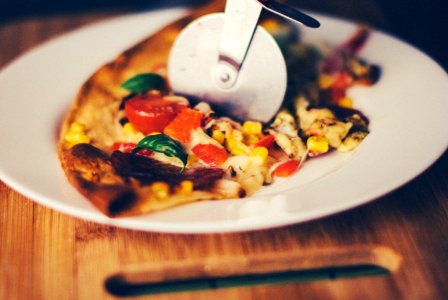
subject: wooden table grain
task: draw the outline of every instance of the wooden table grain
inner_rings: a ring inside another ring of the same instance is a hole
[[[37,204],[0,182],[0,299],[117,299],[105,289],[105,279],[112,274],[138,266],[148,266],[172,262],[190,262],[204,259],[239,258],[296,253],[308,254],[336,250],[349,252],[355,249],[390,249],[401,261],[400,267],[386,275],[322,280],[296,283],[241,287],[173,293],[138,297],[152,299],[383,299],[441,299],[448,296],[448,183],[448,156],[446,152],[432,167],[406,185],[387,195],[362,207],[310,222],[276,229],[243,233],[200,235],[184,235],[141,232],[100,225],[70,217]],[[0,68],[27,50],[51,38],[88,24],[123,14],[117,11],[97,12],[64,13],[13,20],[0,25]],[[344,1],[345,6],[341,6],[341,1],[324,1],[310,8],[366,22],[380,28],[393,30],[393,24],[373,1],[353,1]],[[0,101],[13,101],[13,99],[0,99]]]

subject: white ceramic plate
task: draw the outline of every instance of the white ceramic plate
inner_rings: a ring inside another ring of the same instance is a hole
[[[225,232],[261,229],[306,221],[352,208],[379,197],[409,181],[427,168],[446,150],[448,143],[448,127],[445,122],[448,115],[448,78],[446,73],[428,57],[414,48],[383,33],[375,32],[361,54],[369,61],[381,65],[383,72],[381,81],[372,88],[357,88],[350,91],[356,105],[370,117],[372,132],[356,151],[348,154],[335,153],[309,162],[294,176],[264,189],[251,198],[239,200],[209,201],[194,203],[151,215],[111,220],[100,213],[68,183],[59,164],[55,146],[58,125],[82,82],[97,68],[157,29],[185,13],[181,8],[127,16],[85,28],[51,41],[33,50],[4,68],[0,74],[0,133],[2,145],[0,149],[0,178],[17,191],[41,204],[70,215],[91,221],[139,230],[184,233]],[[317,16],[323,25],[319,30],[304,30],[304,40],[323,40],[333,43],[341,42],[355,31],[352,23],[323,16]]]

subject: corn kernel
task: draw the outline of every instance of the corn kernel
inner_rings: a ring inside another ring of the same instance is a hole
[[[259,140],[258,136],[256,135],[252,135],[253,134],[249,135],[246,135],[245,138],[245,144],[250,145],[255,145]]]
[[[193,182],[189,180],[184,180],[186,181],[182,181],[178,187],[176,188],[176,192],[183,195],[188,195],[192,193],[193,189]]]
[[[261,164],[265,162],[267,157],[269,153],[268,149],[265,147],[255,147],[251,152],[251,157]]]
[[[345,108],[351,108],[353,107],[353,103],[351,98],[349,97],[345,97],[343,98],[338,101],[338,105]]]
[[[329,143],[327,139],[324,137],[312,136],[307,139],[307,148],[311,151],[322,153],[324,153],[328,151],[329,149]]]
[[[75,121],[76,122],[71,123],[69,131],[72,132],[84,132],[85,128],[85,126],[84,125],[79,123]]]
[[[90,138],[88,136],[81,132],[70,132],[64,136],[65,140],[73,145],[81,143],[88,143],[90,142]]]
[[[225,139],[225,136],[223,132],[219,130],[213,130],[212,134],[212,138],[215,139],[218,143],[223,144]]]
[[[319,78],[319,87],[323,89],[327,89],[328,88],[332,85],[334,80],[332,76],[327,74],[321,74]]]
[[[169,192],[170,188],[168,184],[163,182],[156,182],[151,185],[151,189],[157,198],[161,199],[165,199],[169,196]]]
[[[244,122],[242,130],[244,134],[248,134],[247,135],[251,134],[258,135],[256,134],[261,134],[262,130],[262,125],[260,122],[252,121],[248,121]]]
[[[131,123],[127,122],[129,123],[124,124],[123,128],[126,135],[130,135],[138,133],[138,132]]]
[[[236,155],[246,155],[250,153],[250,149],[245,145],[243,143],[238,141],[234,139],[228,139],[226,145],[231,154]]]
[[[71,147],[77,144],[84,143],[89,143],[90,141],[90,137],[89,137],[84,133],[85,127],[84,125],[77,122],[72,122],[74,123],[71,123],[68,131],[64,137],[64,139],[67,143],[67,147]]]

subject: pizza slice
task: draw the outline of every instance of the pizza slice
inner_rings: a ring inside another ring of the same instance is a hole
[[[299,42],[297,28],[273,19],[267,19],[262,22],[278,41],[286,57],[291,80],[284,106],[269,125],[251,120],[238,121],[215,113],[207,102],[193,102],[172,92],[167,81],[165,67],[171,46],[182,27],[203,14],[223,10],[222,1],[214,1],[191,15],[172,24],[118,56],[114,61],[102,67],[84,83],[62,125],[58,147],[60,161],[69,181],[104,214],[115,217],[155,212],[182,204],[202,200],[240,198],[251,195],[266,185],[272,184],[277,177],[288,177],[297,172],[306,159],[317,157],[332,150],[352,151],[368,135],[368,119],[360,112],[352,108],[351,100],[346,94],[347,88],[357,84],[370,85],[379,79],[379,68],[360,59],[356,55],[370,33],[363,27],[347,42],[337,48],[325,47],[318,48]]]

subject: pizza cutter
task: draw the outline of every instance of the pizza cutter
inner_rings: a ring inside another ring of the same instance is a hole
[[[279,47],[271,35],[257,23],[263,8],[289,19],[314,28],[319,27],[319,22],[295,9],[279,3],[273,0],[227,0],[224,13],[217,13],[204,16],[190,23],[180,34],[176,40],[171,51],[168,64],[168,74],[171,86],[176,93],[192,98],[209,102],[218,113],[224,114],[240,120],[255,120],[267,122],[276,114],[281,105],[286,92],[287,80],[287,72],[285,60]]]

